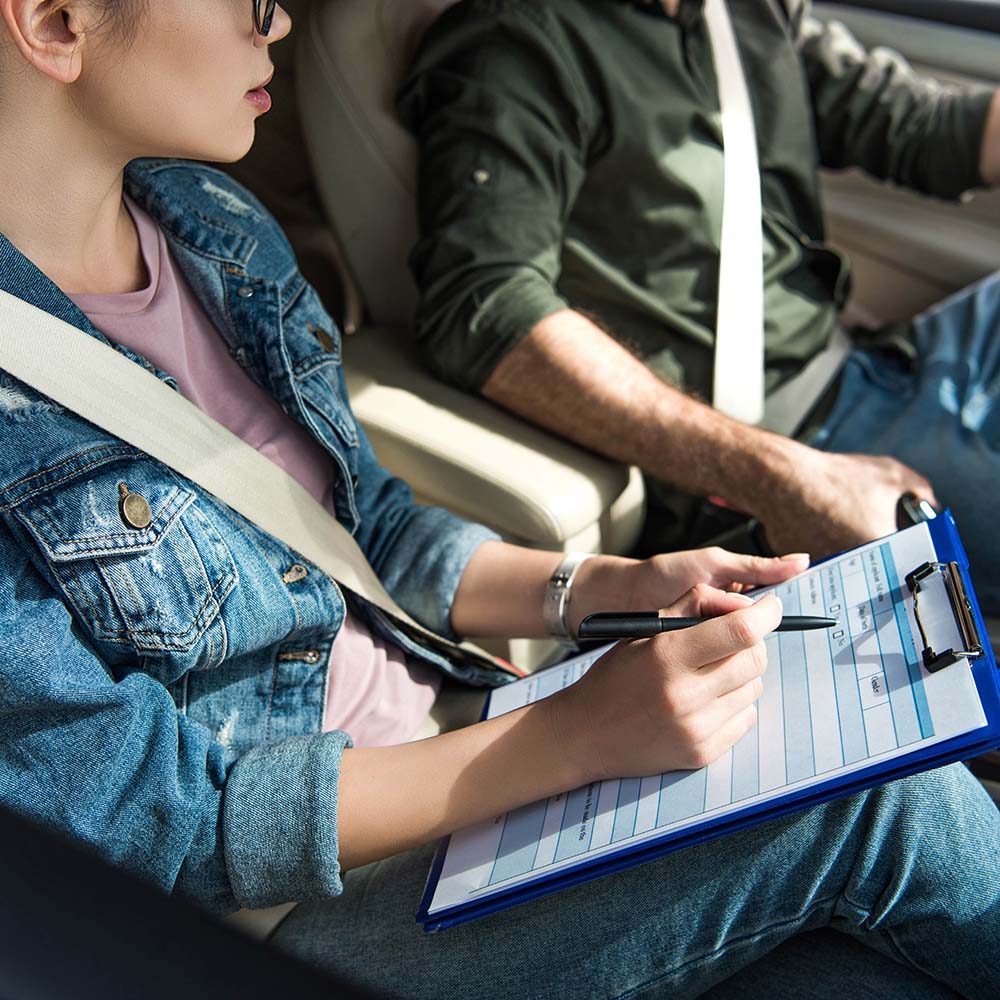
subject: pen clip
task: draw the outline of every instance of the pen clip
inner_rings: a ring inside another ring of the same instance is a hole
[[[972,609],[957,561],[947,562],[926,562],[907,575],[905,581],[914,598],[914,612],[923,645],[922,656],[924,665],[928,671],[935,672],[964,658],[977,659],[983,656],[983,645],[973,616]],[[928,640],[919,610],[919,594],[923,583],[936,573],[942,573],[945,588],[965,649],[952,648],[936,653]]]

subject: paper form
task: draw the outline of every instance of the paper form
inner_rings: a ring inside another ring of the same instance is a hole
[[[452,835],[429,914],[509,888],[708,818],[721,816],[822,780],[827,780],[987,725],[985,716],[967,659],[933,674],[924,669],[919,656],[920,638],[904,576],[920,564],[937,559],[927,527],[922,524],[822,564],[787,583],[757,593],[778,592],[786,613],[837,618],[835,629],[775,634],[766,639],[769,658],[756,726],[724,756],[703,769],[599,782],[526,806]],[[602,648],[492,692],[490,718],[546,697],[578,680],[609,647]],[[945,600],[925,588],[921,593],[921,616],[935,648],[962,648],[953,616],[934,612]]]

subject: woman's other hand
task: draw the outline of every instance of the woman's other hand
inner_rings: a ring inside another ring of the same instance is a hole
[[[679,601],[685,593],[700,584],[721,590],[734,592],[781,583],[809,568],[809,554],[799,553],[773,558],[732,553],[716,546],[700,549],[662,554],[641,561],[604,556],[589,560],[581,566],[577,574],[568,616],[574,634],[583,618],[592,613],[602,611],[649,611],[667,607]]]

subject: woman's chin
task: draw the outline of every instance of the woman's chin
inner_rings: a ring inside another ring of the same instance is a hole
[[[236,162],[244,157],[252,147],[255,139],[255,131],[252,123],[248,130],[224,144],[217,141],[196,149],[189,150],[181,154],[173,154],[179,158],[199,160],[207,162],[228,163]]]

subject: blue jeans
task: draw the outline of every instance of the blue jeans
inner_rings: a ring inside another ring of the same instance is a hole
[[[888,1000],[959,995],[994,1000],[1000,988],[1000,812],[963,765],[953,765],[731,835],[435,935],[426,935],[414,920],[433,850],[426,847],[347,873],[342,898],[297,906],[271,939],[278,947],[387,996],[423,998],[538,997],[735,997],[744,986],[767,986],[759,996],[850,998],[877,995]]]
[[[891,455],[922,473],[931,483],[940,502],[952,508],[971,562],[970,572],[985,615],[1000,616],[1000,533],[997,516],[1000,481],[1000,275],[993,275],[932,307],[912,321],[919,360],[913,373],[892,355],[855,350],[848,360],[836,405],[812,444],[830,451]]]

